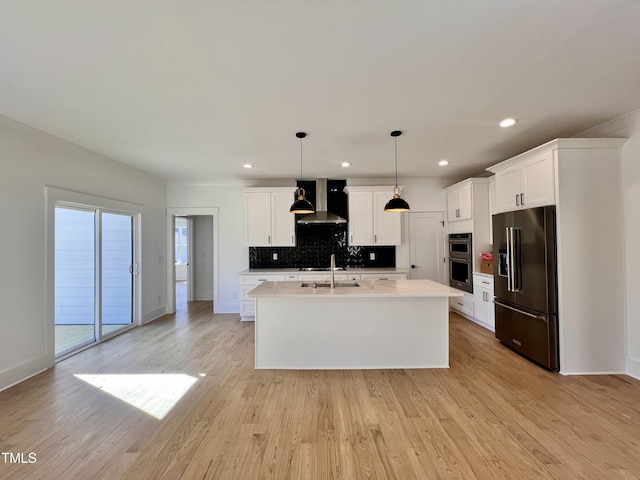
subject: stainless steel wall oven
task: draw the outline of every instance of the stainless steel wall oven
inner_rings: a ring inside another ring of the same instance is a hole
[[[473,292],[472,271],[472,233],[458,233],[449,235],[449,268],[450,286],[471,293]]]

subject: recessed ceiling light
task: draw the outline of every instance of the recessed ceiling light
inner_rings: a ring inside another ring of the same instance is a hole
[[[505,128],[510,127],[514,125],[518,122],[518,120],[513,118],[506,118],[499,123],[499,126]]]
[[[249,169],[253,168],[253,165],[251,164],[247,164],[249,163],[243,165],[243,167],[247,169]]]
[[[345,167],[350,167],[351,165],[351,163],[347,162],[343,162],[342,161],[341,166],[347,168]]]
[[[449,164],[450,163],[446,160],[442,160],[437,163],[441,166],[445,166]]]

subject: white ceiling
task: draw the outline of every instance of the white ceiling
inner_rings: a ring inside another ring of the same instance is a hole
[[[394,173],[392,129],[405,132],[398,140],[399,176],[466,176],[479,174],[487,166],[557,137],[571,136],[640,107],[640,0],[448,0],[98,0],[11,0],[0,2],[0,114],[173,181],[212,182],[254,178],[293,178],[300,175],[300,146],[295,131],[307,131],[303,153],[304,178],[389,177]],[[509,115],[520,119],[511,129],[500,129],[496,122]],[[451,161],[446,169],[436,165],[441,158]],[[348,171],[338,166],[341,161],[353,162]],[[242,168],[244,162],[256,165],[251,171]]]

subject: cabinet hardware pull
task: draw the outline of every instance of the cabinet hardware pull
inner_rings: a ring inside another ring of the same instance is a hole
[[[377,243],[377,235],[374,234],[374,243]]]
[[[520,195],[520,202],[521,206],[524,206],[525,204],[524,199],[524,195],[522,192]]]
[[[519,194],[517,194],[515,195],[516,201],[516,206],[520,206],[519,199]]]
[[[487,285],[491,284],[489,283],[491,282],[484,281],[480,282]]]
[[[268,243],[271,244],[271,235],[268,235]]]

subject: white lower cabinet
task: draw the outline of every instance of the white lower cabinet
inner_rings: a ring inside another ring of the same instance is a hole
[[[468,293],[464,293],[464,296],[460,297],[450,297],[450,307],[457,311],[466,315],[467,316],[473,316],[474,302],[474,298],[473,294]]]
[[[494,296],[493,277],[475,274],[473,275],[474,289],[474,308],[473,317],[480,322],[489,326],[491,330],[495,330],[495,307],[493,302]]]
[[[467,318],[490,330],[495,331],[495,306],[493,302],[494,296],[493,277],[485,274],[473,273],[473,293],[465,293],[463,297],[450,297],[450,307]]]
[[[241,275],[240,310],[240,316],[242,321],[253,321],[255,317],[255,300],[247,296],[248,293],[264,281],[286,281],[289,275],[281,274],[262,274],[260,275],[252,274]],[[295,275],[295,280],[297,280],[297,275]]]

